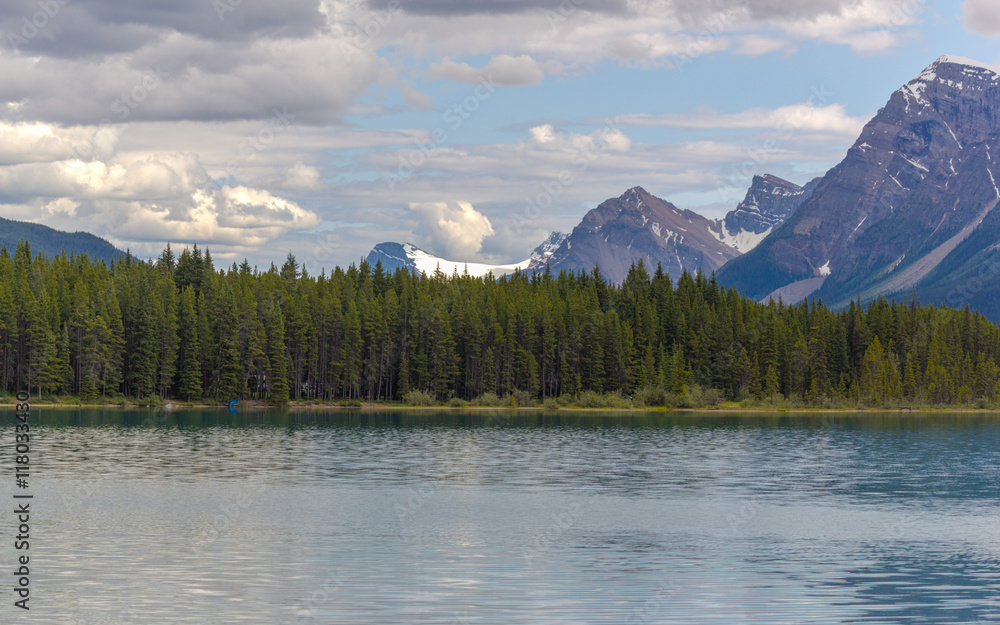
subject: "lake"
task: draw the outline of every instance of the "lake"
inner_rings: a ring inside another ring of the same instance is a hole
[[[16,612],[8,589],[0,620],[54,624],[348,624],[909,623],[984,623],[1000,621],[1000,416],[981,414],[764,414],[533,412],[228,412],[224,410],[34,410],[30,616]],[[0,460],[12,483],[13,409],[7,409]],[[3,522],[3,571],[14,571],[13,518]]]

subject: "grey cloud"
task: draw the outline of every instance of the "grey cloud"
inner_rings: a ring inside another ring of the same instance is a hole
[[[855,0],[554,0],[540,3],[536,0],[401,0],[402,7],[407,13],[436,16],[486,14],[509,14],[545,10],[556,11],[578,9],[582,11],[612,14],[645,14],[672,13],[683,21],[695,22],[700,21],[713,14],[745,8],[753,18],[763,20],[809,18],[822,14],[837,13],[846,5],[854,4]],[[385,9],[386,0],[369,0],[371,10]]]
[[[846,6],[856,4],[856,0],[712,0],[708,2],[704,0],[670,0],[670,4],[678,17],[686,21],[702,21],[714,14],[743,9],[747,10],[750,17],[758,20],[787,19],[808,19],[824,14],[837,14]]]
[[[0,55],[0,102],[23,102],[15,113],[7,112],[6,118],[55,122],[66,124],[130,123],[140,121],[216,120],[271,120],[275,109],[286,110],[293,116],[293,125],[337,122],[346,109],[381,72],[373,54],[358,54],[348,64],[336,43],[319,37],[311,39],[223,43],[215,43],[174,35],[159,45],[150,46],[135,53],[113,56],[99,63],[91,60],[66,61],[44,56],[39,60]]]
[[[317,0],[288,0],[265,2],[245,0],[176,0],[167,3],[153,0],[42,0],[0,0],[0,46],[16,48],[30,54],[77,58],[136,49],[172,32],[214,41],[249,41],[261,38],[296,38],[312,36],[326,25]]]
[[[1000,35],[1000,13],[997,9],[996,3],[989,0],[966,0],[963,6],[963,22],[966,29],[984,36],[991,37]]]
[[[560,11],[560,0],[554,0],[550,2],[539,2],[535,0],[401,0],[401,6],[408,13],[420,15],[439,16],[485,14],[511,14],[543,10]],[[588,11],[617,14],[628,12],[628,3],[624,0],[565,0],[566,5]],[[372,10],[384,9],[386,5],[385,0],[370,0],[369,5]]]

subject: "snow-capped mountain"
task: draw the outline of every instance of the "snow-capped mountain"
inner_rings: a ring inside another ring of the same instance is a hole
[[[781,295],[788,301],[814,295],[837,307],[859,296],[865,301],[880,294],[909,293],[914,287],[923,300],[959,305],[966,302],[994,318],[1000,318],[1000,212],[995,209],[1000,198],[996,177],[1000,174],[1000,69],[961,57],[942,56],[894,94],[863,130],[844,160],[822,178],[809,199],[752,251],[730,262],[719,272],[718,279],[758,299]]]
[[[552,255],[569,236],[567,233],[553,231],[541,244],[534,249],[528,260],[531,267],[537,267],[544,269],[545,264]]]
[[[758,245],[775,227],[779,226],[810,196],[821,178],[816,178],[803,187],[769,174],[754,177],[745,198],[734,210],[729,212],[723,219],[716,220],[709,228],[721,241],[742,253],[746,253]]]
[[[525,271],[534,263],[544,267],[544,263],[559,246],[567,235],[559,232],[552,232],[539,246],[535,248],[529,257],[521,262],[509,264],[489,264],[447,260],[429,253],[409,243],[402,244],[391,242],[386,242],[376,245],[366,258],[367,262],[373,266],[380,261],[385,271],[393,272],[400,267],[430,275],[439,269],[448,276],[454,273],[464,274],[467,270],[470,276],[481,277],[491,273],[496,277],[511,274],[518,270]]]

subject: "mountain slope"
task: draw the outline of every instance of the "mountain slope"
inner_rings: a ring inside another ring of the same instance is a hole
[[[626,276],[630,266],[641,259],[651,271],[660,262],[665,271],[677,277],[683,270],[710,272],[720,267],[728,260],[740,254],[735,248],[723,243],[712,229],[714,222],[692,211],[679,209],[672,204],[653,196],[640,187],[633,187],[619,197],[607,200],[587,213],[581,222],[548,260],[551,271],[589,272],[596,264],[609,281],[620,283]]]
[[[781,226],[752,251],[728,264],[717,274],[721,283],[738,287],[756,300],[778,295],[795,300],[813,294],[838,307],[858,296],[864,299],[912,290],[940,295],[950,290],[973,258],[977,264],[989,259],[991,247],[1000,237],[1000,224],[994,211],[1000,192],[997,187],[995,155],[1000,154],[1000,77],[993,68],[967,59],[943,56],[895,93],[864,129],[844,160],[819,181],[811,197]]]
[[[381,243],[375,246],[365,259],[372,266],[381,261],[384,271],[393,272],[398,268],[431,274],[438,269],[448,275],[457,271],[460,275],[467,271],[470,275],[480,277],[490,273],[497,277],[513,273],[518,270],[527,270],[532,264],[544,266],[545,262],[565,239],[567,235],[559,232],[552,232],[532,253],[527,259],[518,263],[496,265],[446,260],[435,256],[409,243],[403,244],[388,242]]]
[[[0,218],[0,244],[5,245],[12,256],[19,240],[25,240],[30,244],[33,255],[42,252],[50,259],[65,250],[67,254],[88,254],[93,259],[109,262],[124,253],[105,240],[85,232],[66,233],[43,225]]]

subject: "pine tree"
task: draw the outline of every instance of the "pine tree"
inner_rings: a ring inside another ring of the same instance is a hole
[[[767,368],[764,379],[763,394],[773,403],[776,396],[780,390],[778,376],[776,368],[774,364],[769,364]]]
[[[289,398],[288,387],[287,359],[285,351],[284,338],[285,333],[284,318],[281,309],[276,305],[272,305],[266,317],[267,348],[269,369],[268,374],[269,398],[270,402],[279,405],[287,404]]]
[[[190,400],[200,398],[203,392],[202,383],[200,338],[198,330],[199,323],[196,311],[196,297],[193,285],[188,285],[181,293],[178,323],[179,347],[178,364],[179,372],[177,382],[178,388],[177,392],[180,397]]]

